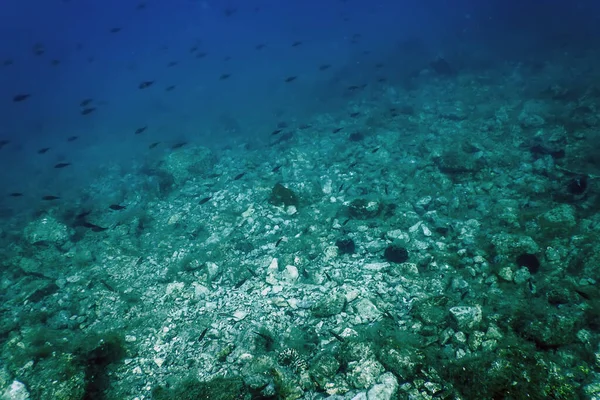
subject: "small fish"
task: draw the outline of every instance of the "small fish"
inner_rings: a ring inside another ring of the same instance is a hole
[[[140,83],[138,87],[140,89],[144,89],[149,87],[153,85],[155,81],[144,81]]]
[[[198,339],[199,342],[203,340],[207,333],[209,329],[209,327],[206,327],[200,334],[199,338]]]
[[[339,127],[341,128],[337,128],[333,129],[332,133],[336,133],[340,132],[343,128]]]
[[[283,238],[283,237],[279,239],[278,239],[276,243],[275,242],[275,247],[278,247],[281,242],[282,242]]]
[[[274,136],[282,132],[283,129],[276,129],[278,130],[275,130],[270,134]]]
[[[3,140],[0,140],[0,149],[1,149],[5,146],[10,143],[10,140],[5,139],[1,139]]]
[[[232,74],[227,73],[223,73],[225,74],[220,75],[219,80],[224,80],[228,79],[231,75]]]
[[[44,154],[50,150],[50,148],[48,147],[40,149],[36,152],[39,154]]]
[[[134,133],[135,134],[137,135],[143,133],[147,128],[147,126],[142,126],[144,127],[137,128]]]
[[[377,79],[378,84],[379,83],[383,83],[387,81],[387,78],[383,77],[381,77]]]
[[[296,41],[292,43],[291,47],[297,47],[301,45],[302,43],[302,41]]]
[[[126,206],[124,206],[117,204],[113,204],[108,207],[112,210],[117,211],[118,211],[126,209]]]
[[[319,71],[324,71],[330,68],[332,66],[329,64],[323,64],[319,66]]]
[[[279,166],[274,167],[272,170],[273,173],[277,172],[281,169],[282,165],[277,165]]]
[[[291,77],[287,77],[284,82],[288,83],[292,82],[297,79],[297,76],[289,76]]]
[[[312,125],[308,124],[302,124],[297,128],[300,130],[306,130],[312,128]]]
[[[330,329],[329,332],[332,336],[333,336],[339,341],[343,343],[344,341],[345,343],[345,339],[341,336]]]
[[[90,98],[87,98],[83,100],[80,103],[80,107],[85,107],[89,105],[94,100]]]
[[[236,181],[242,178],[246,173],[247,172],[243,172],[239,174],[234,177],[233,180]]]
[[[80,220],[91,214],[92,211],[90,210],[86,210],[88,211],[84,211],[76,215],[75,218],[76,220]]]
[[[2,66],[6,67],[11,65],[15,63],[14,62],[12,59],[7,59],[2,62]]]
[[[96,110],[96,108],[94,107],[87,107],[89,108],[85,108],[80,111],[81,115],[86,115],[90,114]]]
[[[61,61],[57,59],[53,59],[51,62],[52,67],[53,66],[57,66],[60,65]]]
[[[229,17],[233,15],[237,12],[237,8],[226,8],[223,12],[226,17]]]
[[[378,148],[373,149],[371,153],[373,154],[377,153],[380,149],[380,147],[376,147]]]
[[[69,142],[73,142],[77,140],[78,138],[78,136],[71,136],[67,138],[68,143]]]
[[[212,196],[209,196],[205,197],[199,201],[199,205],[202,205],[206,203],[212,199]]]
[[[364,85],[352,85],[347,88],[347,90],[352,91],[356,91],[360,89],[364,89],[366,86],[366,84],[362,84]]]
[[[149,149],[153,149],[158,146],[161,142],[155,142],[149,145]]]
[[[27,94],[23,93],[25,94],[18,94],[13,97],[13,102],[21,102],[31,97],[31,94]]]
[[[351,116],[349,117],[354,118],[360,115],[360,112],[354,112],[349,115]]]
[[[111,28],[109,32],[112,33],[117,33],[121,31],[121,28],[119,27],[113,27],[115,28]]]
[[[249,268],[247,266],[246,269],[253,277],[258,277],[258,274]]]
[[[9,194],[9,197],[22,197],[23,195],[23,193],[19,192],[14,192]]]
[[[196,58],[197,58],[201,59],[206,57],[207,55],[207,53],[205,52],[199,52],[201,53],[197,53]]]
[[[144,2],[139,3],[136,7],[136,10],[142,10],[146,8],[146,3]]]
[[[94,232],[100,232],[105,231],[109,228],[99,226],[88,222],[85,222],[84,221],[83,226],[90,229]]]
[[[175,61],[172,61],[168,63],[167,66],[168,67],[173,67],[177,65],[179,63]]]
[[[264,44],[259,44],[255,46],[256,51],[257,50],[260,50],[266,47],[266,45]]]
[[[175,85],[171,85],[167,87],[166,87],[165,91],[169,91],[168,92],[173,90],[177,87]]]
[[[47,195],[42,197],[42,200],[47,201],[51,201],[55,200],[60,199],[60,197],[52,195]]]
[[[54,168],[57,169],[61,169],[71,165],[71,163],[58,163],[54,165]]]
[[[239,281],[234,285],[234,289],[237,289],[241,287],[248,279],[247,277],[245,278],[244,278]]]
[[[172,148],[173,150],[181,148],[185,146],[186,144],[187,146],[187,142],[179,142],[171,146],[171,150]]]

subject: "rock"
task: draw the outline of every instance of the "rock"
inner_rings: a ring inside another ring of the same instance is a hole
[[[11,383],[11,384],[2,394],[0,399],[5,400],[26,400],[30,399],[30,397],[26,387],[24,384],[16,380]]]
[[[559,231],[565,231],[576,226],[577,222],[575,207],[567,204],[562,205],[552,209],[541,215],[539,220],[542,227]]]
[[[480,306],[458,306],[450,308],[449,312],[452,319],[455,323],[458,329],[462,331],[471,331],[479,327],[479,326],[482,321],[482,310]]]
[[[23,237],[29,244],[42,243],[43,242],[57,246],[62,246],[68,241],[72,234],[71,229],[51,216],[45,216],[33,221],[25,227]]]
[[[385,370],[383,366],[377,361],[374,359],[371,358],[360,361],[349,362],[348,371],[346,375],[347,382],[356,389],[364,389],[369,387],[376,383],[377,379]]]
[[[342,311],[346,301],[345,297],[342,293],[336,292],[331,292],[323,297],[320,301],[313,306],[312,311],[313,315],[318,318],[324,318],[336,315]]]
[[[366,323],[374,321],[381,316],[381,312],[377,308],[369,299],[363,298],[358,300],[354,306],[356,313],[360,319],[360,323]]]
[[[387,372],[379,377],[378,381],[379,383],[373,386],[367,393],[367,400],[391,400],[395,395],[398,389],[398,382],[395,376],[391,372]]]

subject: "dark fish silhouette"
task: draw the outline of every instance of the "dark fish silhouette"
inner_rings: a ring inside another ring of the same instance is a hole
[[[143,127],[138,128],[135,130],[135,134],[137,135],[143,133],[147,128],[147,126],[143,126]]]
[[[136,10],[142,10],[146,8],[146,3],[144,2],[142,2],[137,5]]]
[[[94,232],[100,232],[105,231],[109,228],[101,227],[99,226],[89,222],[86,221],[81,225],[87,228],[89,228]]]
[[[320,71],[324,71],[330,68],[332,66],[329,64],[322,64],[324,65],[320,65],[319,68]]]
[[[161,143],[159,142],[155,142],[149,145],[149,149],[153,149],[159,145]]]
[[[93,100],[94,99],[89,98],[85,98],[87,99],[83,99],[80,103],[80,106],[83,107],[85,107],[89,105]]]
[[[175,61],[170,61],[172,62],[169,62],[167,66],[169,67],[173,67],[177,65],[179,63]]]
[[[246,173],[247,172],[243,172],[239,174],[234,177],[233,180],[236,181],[242,178]]]
[[[38,154],[44,154],[51,149],[48,147],[45,148],[42,148],[37,151]]]
[[[55,165],[54,168],[59,169],[61,169],[71,165],[71,163],[59,163]]]
[[[196,58],[204,58],[208,55],[207,54],[206,52],[199,52],[201,53],[197,53]]]
[[[228,79],[231,75],[232,74],[225,73],[221,75],[219,79],[220,80],[224,80]]]
[[[51,201],[55,200],[60,199],[60,197],[52,195],[47,195],[42,197],[42,200],[47,201]]]
[[[43,55],[45,53],[45,49],[44,45],[40,43],[36,43],[32,48],[34,55],[39,56]]]
[[[171,146],[171,149],[176,150],[174,149],[178,149],[186,145],[188,143],[186,142],[181,142],[177,143]]]
[[[10,140],[2,139],[4,140],[0,140],[0,149],[1,149],[5,146],[10,143]]]
[[[289,83],[297,79],[297,76],[291,76],[285,79],[286,84],[287,83]]]
[[[275,167],[272,170],[273,174],[274,173],[280,170],[282,166],[283,165],[279,165]]]
[[[237,9],[235,8],[226,8],[223,12],[226,17],[229,17],[233,15],[237,12]]]
[[[260,50],[264,48],[265,47],[267,46],[264,44],[259,44],[255,46],[256,51],[257,50]]]
[[[204,198],[199,201],[199,205],[202,205],[206,203],[212,199],[212,196],[208,196]]]
[[[126,209],[126,206],[124,206],[117,204],[113,204],[108,207],[112,210],[117,211],[118,211]]]
[[[275,130],[270,134],[274,136],[277,135],[282,132],[283,129],[278,129],[276,130]]]
[[[297,47],[301,45],[302,43],[302,41],[296,41],[292,43],[291,47]]]
[[[61,62],[61,61],[57,59],[53,59],[51,62],[51,65],[54,66],[58,66]]]
[[[354,112],[350,114],[350,117],[353,118],[358,117],[360,114],[360,112]]]
[[[71,136],[67,138],[68,143],[69,142],[73,142],[77,140],[78,138],[78,136]]]
[[[121,28],[119,27],[114,27],[116,28],[111,28],[110,31],[110,33],[117,33],[121,31]]]
[[[14,192],[9,194],[10,197],[22,197],[23,195],[23,193],[19,192]]]
[[[138,87],[140,89],[144,89],[149,87],[153,85],[155,81],[144,81],[140,83]]]
[[[14,96],[13,99],[14,102],[21,102],[31,97],[31,94],[18,94]]]
[[[366,86],[366,84],[362,84],[364,85],[353,85],[348,87],[347,89],[350,91],[355,91],[360,89],[364,89]]]
[[[167,89],[164,90],[168,91],[171,91],[175,89],[176,87],[175,85],[171,85],[165,88]]]
[[[337,133],[341,131],[343,128],[339,127],[341,128],[337,128],[333,129],[332,133],[333,131],[333,133]]]
[[[11,65],[15,62],[11,59],[7,59],[2,62],[2,66],[6,67]]]
[[[96,108],[94,107],[88,107],[90,108],[85,108],[81,110],[81,114],[83,115],[87,115],[90,114],[96,110]]]

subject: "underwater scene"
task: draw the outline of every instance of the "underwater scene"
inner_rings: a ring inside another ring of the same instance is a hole
[[[0,12],[0,400],[266,400],[600,399],[600,1],[354,0],[2,0]]]

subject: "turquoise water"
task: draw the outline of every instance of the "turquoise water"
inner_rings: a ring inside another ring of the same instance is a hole
[[[0,180],[0,399],[600,399],[600,294],[598,287],[600,214],[600,95],[598,6],[594,2],[406,1],[174,1],[8,0],[0,5]]]

